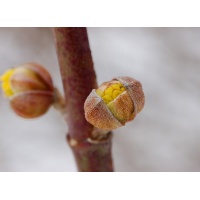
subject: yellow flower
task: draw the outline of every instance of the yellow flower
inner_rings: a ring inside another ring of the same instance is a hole
[[[37,117],[45,113],[53,102],[54,98],[54,92],[53,94],[54,89],[51,77],[47,70],[40,65],[36,63],[30,62],[32,63],[27,63],[10,69],[3,74],[0,78],[1,83],[1,87],[3,91],[5,96],[9,99],[11,107],[15,112],[18,115],[25,118],[32,118]]]
[[[14,93],[11,86],[10,79],[14,72],[14,69],[9,69],[11,70],[6,71],[6,73],[5,73],[0,77],[0,81],[2,81],[2,82],[1,86],[5,96],[8,97],[12,96]]]
[[[116,98],[124,91],[125,91],[125,89],[123,85],[117,81],[113,82],[112,81],[112,85],[111,83],[110,86],[109,86],[103,91],[102,91],[99,89],[96,90],[96,93],[100,95],[98,96],[102,96],[101,97],[107,105]]]

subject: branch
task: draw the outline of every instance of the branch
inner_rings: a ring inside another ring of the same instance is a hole
[[[68,142],[71,147],[75,157],[79,171],[113,171],[111,153],[111,142],[112,134],[110,133],[106,135],[103,139],[99,140],[98,137],[96,139],[92,138],[93,133],[95,129],[92,125],[87,122],[84,115],[84,104],[85,100],[89,94],[93,89],[97,87],[95,71],[94,71],[92,58],[86,28],[53,28],[53,32],[55,40],[61,75],[63,83],[67,108],[67,116],[66,121],[68,125],[69,129],[68,137]]]

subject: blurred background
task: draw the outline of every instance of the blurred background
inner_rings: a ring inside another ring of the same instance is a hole
[[[115,171],[125,171],[129,172],[136,171],[200,171],[200,121],[199,117],[200,107],[200,28],[88,28],[88,33],[97,79],[99,84],[120,75],[133,77],[142,83],[146,99],[146,103],[144,109],[134,120],[125,126],[114,131],[113,148],[113,155]],[[40,172],[65,171],[72,172],[77,171],[72,153],[65,140],[67,130],[67,126],[59,114],[51,108],[45,116],[32,120],[25,120],[18,117],[10,110],[8,103],[0,91],[0,171],[19,171]],[[63,92],[51,28],[0,28],[0,74],[4,73],[9,67],[32,61],[42,64],[49,70],[57,87]]]

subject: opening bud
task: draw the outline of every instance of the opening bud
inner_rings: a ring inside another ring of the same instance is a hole
[[[145,99],[141,83],[133,78],[124,76],[126,77],[118,77],[111,80],[112,81],[102,83],[97,89],[92,91],[87,98],[84,105],[85,113],[86,120],[97,128],[105,130],[112,130],[122,126],[127,122],[134,119],[137,114],[143,109],[144,105]]]
[[[10,69],[3,74],[0,78],[1,86],[5,96],[9,99],[10,104],[15,113],[20,116],[26,118],[33,118],[38,117],[46,113],[49,108],[52,104],[54,100],[54,89],[52,79],[49,73],[45,68],[38,64],[33,62],[30,62]]]

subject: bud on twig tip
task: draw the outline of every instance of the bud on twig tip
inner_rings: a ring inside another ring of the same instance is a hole
[[[122,126],[127,122],[133,120],[138,113],[143,109],[144,105],[145,99],[141,83],[133,78],[124,76],[126,77],[119,77],[115,78],[110,81],[102,83],[95,91],[95,89],[90,93],[85,102],[84,107],[86,120],[97,128],[105,130],[112,130]]]
[[[3,74],[0,78],[1,84],[2,89],[4,93],[4,96],[8,98],[12,109],[16,114],[24,118],[33,118],[38,117],[46,113],[49,108],[52,104],[54,100],[54,96],[53,91],[54,89],[52,79],[48,71],[42,66],[34,62],[30,62],[10,69]]]

